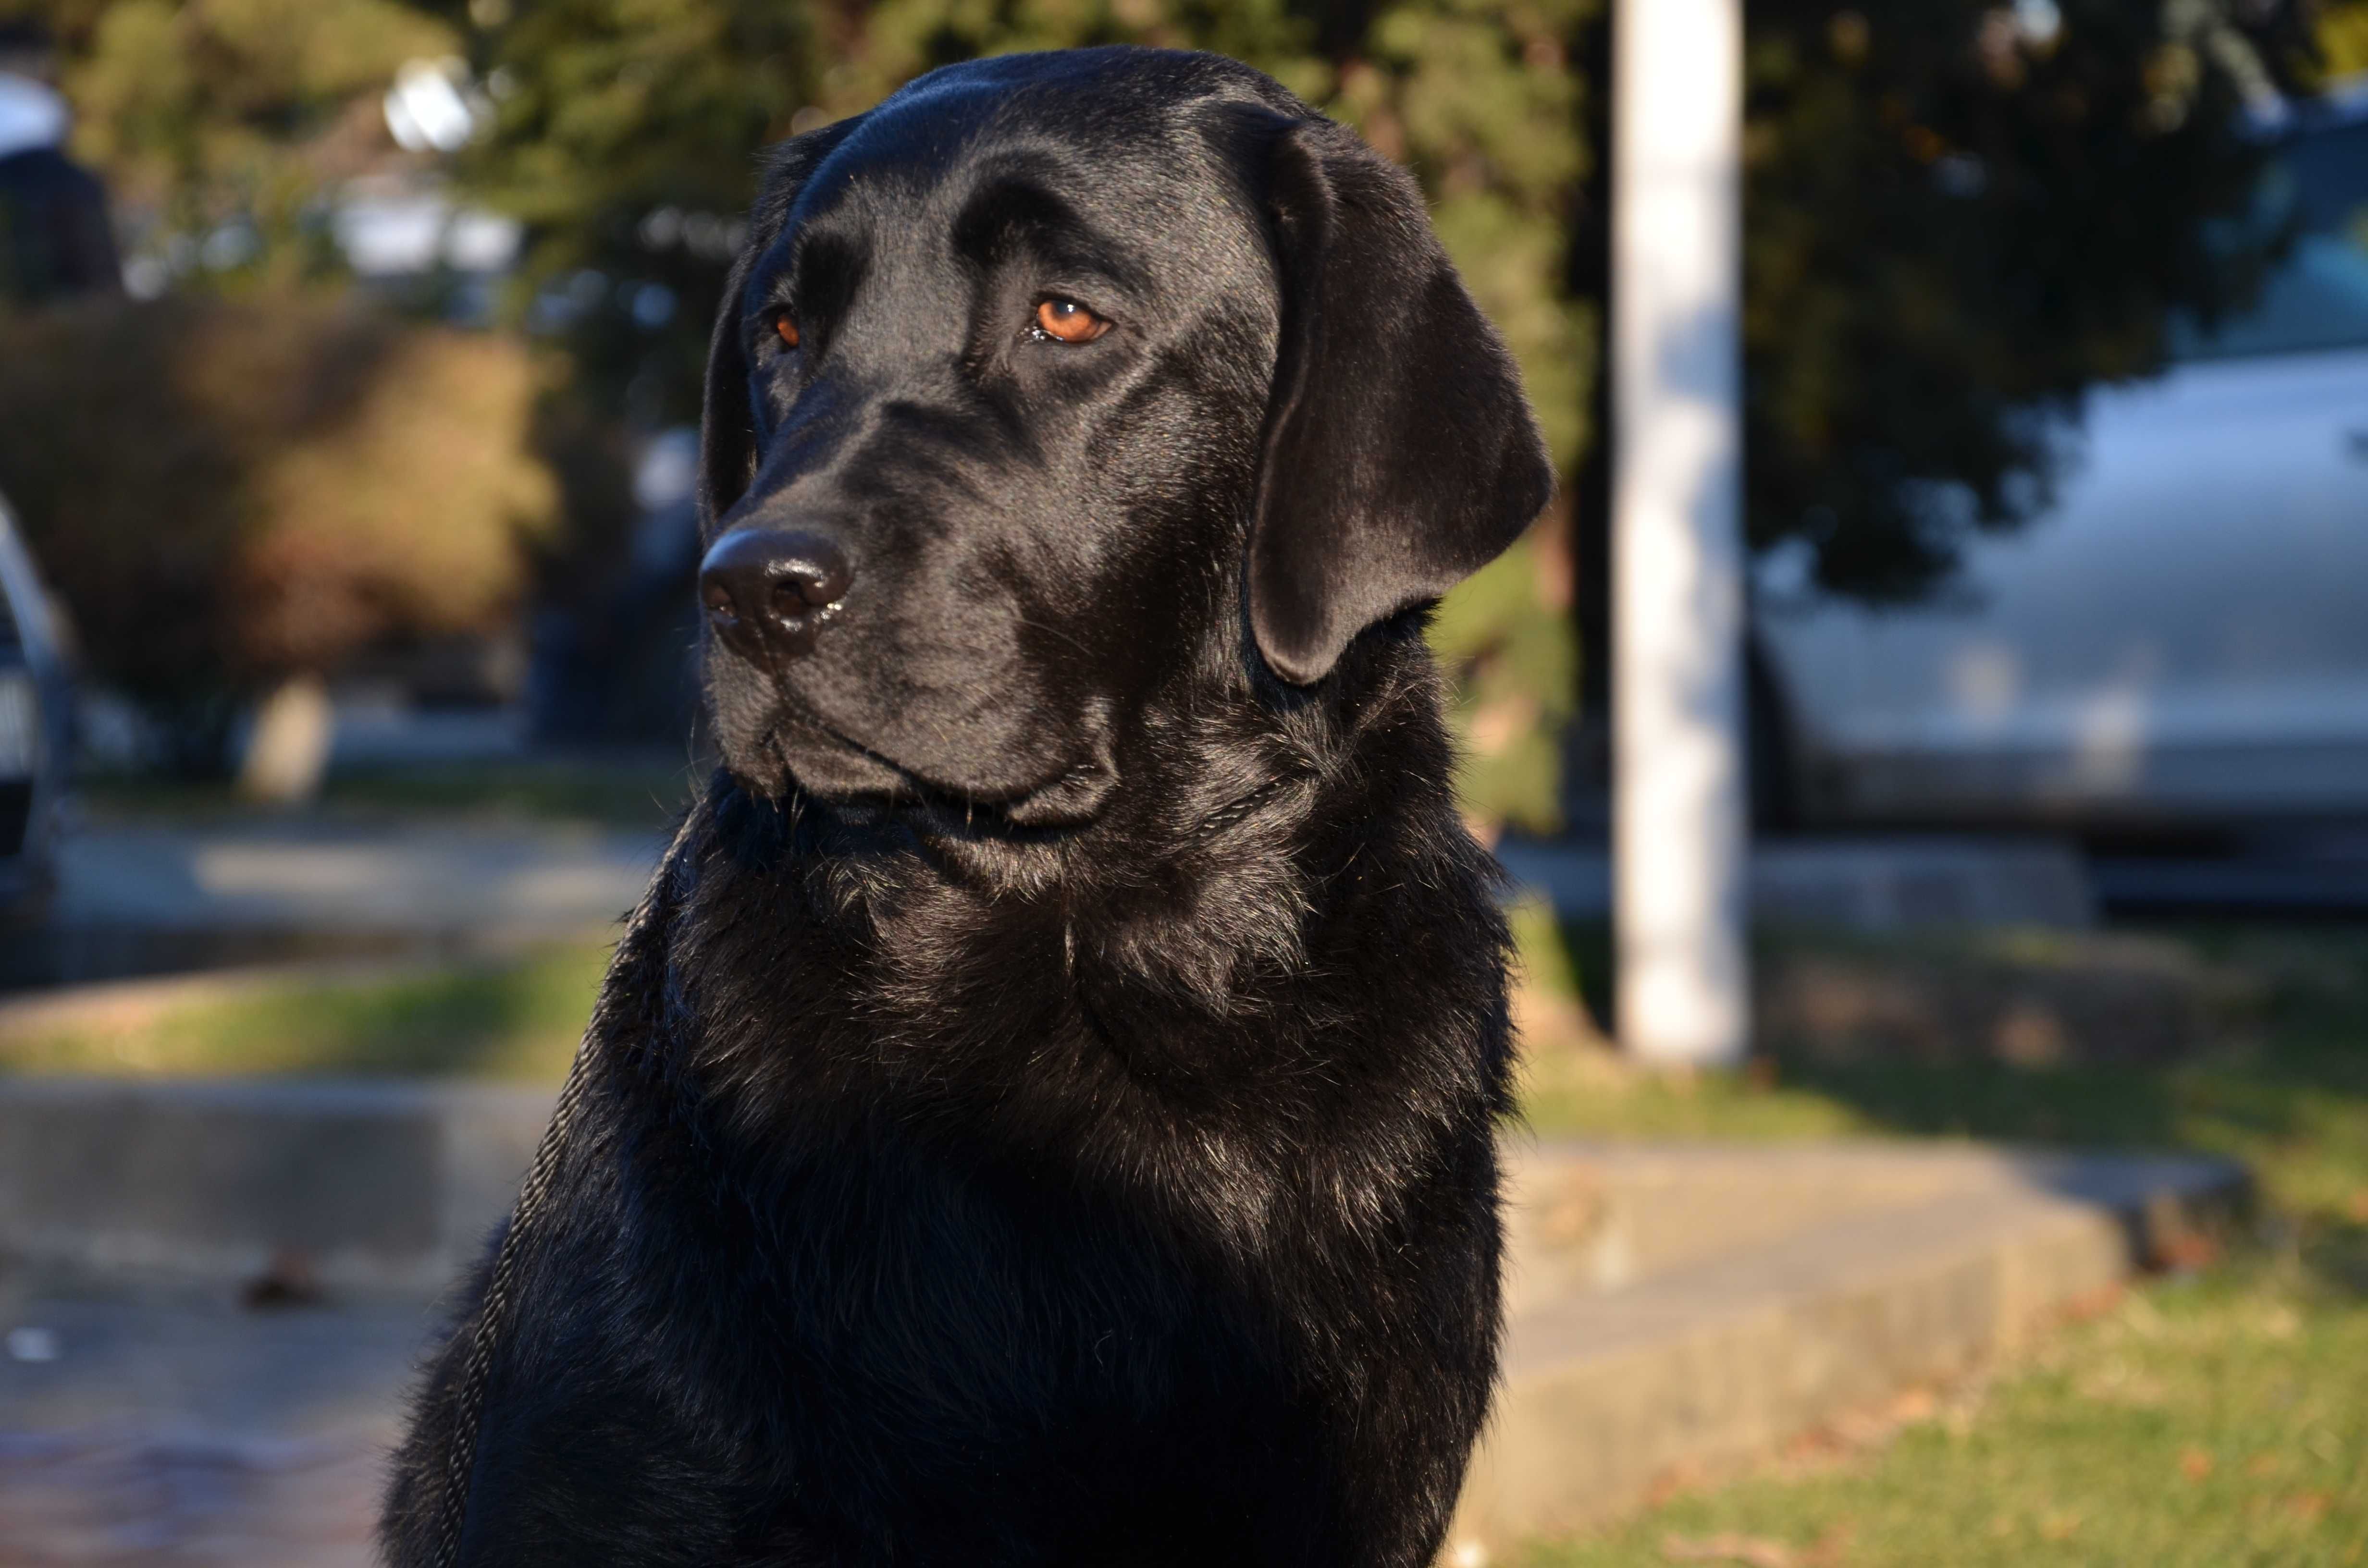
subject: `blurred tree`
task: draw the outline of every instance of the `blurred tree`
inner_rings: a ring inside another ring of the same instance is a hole
[[[2339,79],[2368,74],[2368,0],[2329,0],[2321,12],[2317,30],[2320,62],[2328,78]]]
[[[105,172],[118,206],[140,233],[134,236],[184,280],[280,287],[337,268],[325,222],[337,183],[384,162],[393,152],[380,105],[398,68],[408,61],[453,54],[458,37],[440,17],[401,0],[0,0],[0,17],[42,21],[57,39],[65,62],[61,85],[75,108],[74,152]]]
[[[1748,530],[1755,549],[1797,540],[1823,588],[1875,600],[1916,597],[1947,575],[1968,530],[2014,526],[2044,505],[2062,454],[2057,438],[2089,385],[2154,372],[2163,362],[2167,328],[2182,312],[2209,320],[2245,299],[2269,247],[2212,242],[2207,222],[2248,204],[2260,155],[2247,111],[2268,113],[2309,67],[2306,14],[2294,5],[2204,0],[1757,0],[1751,11],[1747,131],[1747,363]]]
[[[526,543],[552,524],[553,482],[526,443],[541,378],[518,341],[403,323],[381,312],[325,301],[243,301],[188,295],[143,304],[82,304],[0,318],[0,477],[53,585],[71,608],[94,672],[163,718],[186,770],[220,771],[229,721],[248,698],[288,676],[332,669],[351,653],[390,638],[486,629],[514,606],[525,584]]]
[[[2260,158],[2254,116],[2274,113],[2277,92],[2316,86],[2312,0],[1747,0],[1746,212],[1746,528],[1755,551],[1791,551],[1808,585],[1864,602],[1908,602],[1942,586],[1973,534],[2017,527],[2043,511],[2073,444],[2085,389],[2157,371],[2180,316],[2211,318],[2242,302],[2275,244],[2273,234],[2232,244],[2226,218],[2248,204]],[[1576,484],[1588,781],[1600,790],[1608,756],[1608,477],[1596,460]],[[1602,287],[1607,238],[1598,223],[1573,248],[1582,284]],[[1773,769],[1755,769],[1755,810],[1781,819],[1785,803]],[[1767,743],[1771,691],[1754,671],[1754,743]],[[1583,217],[1609,210],[1600,187],[1579,203]]]
[[[554,480],[533,449],[536,412],[548,381],[523,341],[424,326],[351,290],[329,223],[347,180],[393,172],[430,186],[446,177],[437,159],[395,146],[382,102],[402,67],[453,54],[460,36],[440,13],[392,0],[0,0],[0,20],[30,21],[58,45],[60,82],[75,108],[74,148],[104,172],[155,287],[180,286],[158,301],[0,315],[0,476],[77,622],[92,669],[154,712],[184,768],[219,771],[231,718],[280,680],[330,671],[366,646],[495,627],[522,597],[529,549],[552,532]]]

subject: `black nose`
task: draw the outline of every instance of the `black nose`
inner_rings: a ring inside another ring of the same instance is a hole
[[[700,595],[711,624],[737,652],[754,660],[768,661],[797,657],[811,650],[824,612],[846,594],[853,573],[842,551],[827,539],[803,531],[743,528],[727,533],[708,551],[700,568]]]

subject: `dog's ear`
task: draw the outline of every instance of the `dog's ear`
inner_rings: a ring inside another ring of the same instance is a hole
[[[1441,594],[1508,546],[1543,508],[1553,491],[1552,466],[1509,352],[1467,292],[1431,228],[1418,188],[1406,174],[1331,120],[1307,118],[1284,123],[1269,145],[1267,191],[1283,286],[1281,343],[1267,423],[1247,575],[1251,628],[1265,662],[1285,681],[1304,685],[1322,678],[1364,627]]]
[[[816,167],[863,119],[858,114],[774,146],[767,155],[758,198],[750,214],[749,237],[728,272],[712,334],[704,386],[698,500],[701,528],[711,536],[719,518],[738,501],[754,477],[757,460],[755,420],[749,399],[749,372],[743,314],[745,289],[756,262],[777,242],[803,187]]]

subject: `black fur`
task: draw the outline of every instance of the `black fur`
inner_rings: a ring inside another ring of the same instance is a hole
[[[586,1097],[543,1215],[521,1235],[517,1307],[492,1366],[462,1555],[470,1564],[1420,1565],[1435,1552],[1489,1392],[1498,1333],[1496,1121],[1508,1103],[1504,941],[1488,858],[1460,826],[1420,605],[1509,540],[1545,498],[1546,464],[1508,358],[1447,267],[1406,177],[1252,71],[1210,56],[1104,49],[951,67],[779,153],[715,336],[703,464],[711,530],[793,526],[834,540],[854,577],[802,657],[766,666],[711,642],[710,704],[726,766],[685,827],[609,978]],[[428,1561],[458,1368],[450,1352],[434,1368],[395,1471],[384,1539],[401,1568]],[[1046,294],[1079,299],[1116,324],[1093,344],[1050,343],[1025,328]],[[794,309],[798,350],[775,347],[780,308]]]

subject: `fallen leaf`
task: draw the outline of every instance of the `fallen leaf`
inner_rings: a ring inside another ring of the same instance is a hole
[[[2155,1267],[2166,1272],[2178,1273],[2193,1272],[2207,1267],[2219,1259],[2221,1249],[2215,1239],[2201,1232],[2188,1231],[2165,1237],[2156,1245],[2152,1261]]]
[[[1665,1470],[1656,1477],[1647,1492],[1647,1506],[1657,1506],[1702,1484],[1702,1475],[1699,1466],[1688,1461],[1680,1461]]]
[[[1747,1568],[1797,1568],[1800,1560],[1790,1547],[1771,1540],[1729,1533],[1697,1540],[1672,1536],[1664,1540],[1662,1553],[1667,1561],[1743,1564]]]
[[[2362,1187],[2352,1192],[2345,1201],[2345,1210],[2349,1217],[2356,1222],[2368,1224],[2368,1187]]]
[[[2201,1482],[2211,1474],[2215,1464],[2212,1454],[2199,1449],[2190,1448],[2180,1453],[2177,1463],[2181,1472],[2190,1482]]]
[[[2327,1513],[2332,1500],[2328,1493],[2313,1491],[2298,1494],[2289,1499],[2287,1507],[2303,1523],[2315,1524]]]
[[[2071,1298],[2057,1310],[2061,1317],[2070,1323],[2088,1322],[2107,1314],[2122,1304],[2127,1288],[2122,1282],[2114,1281]]]
[[[1854,1533],[1852,1526],[1846,1520],[1829,1527],[1801,1558],[1801,1568],[1838,1568],[1846,1559],[1850,1543]]]
[[[1903,1392],[1893,1403],[1890,1413],[1894,1419],[1903,1424],[1916,1424],[1931,1418],[1938,1407],[1938,1400],[1929,1388],[1917,1387]]]
[[[324,1298],[313,1260],[308,1253],[299,1248],[282,1248],[272,1256],[264,1270],[245,1283],[241,1293],[241,1303],[253,1312],[319,1305]]]

